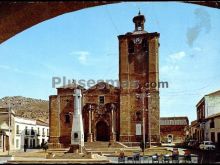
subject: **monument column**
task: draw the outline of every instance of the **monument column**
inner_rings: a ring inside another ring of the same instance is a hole
[[[91,117],[92,114],[91,115],[92,108],[91,103],[89,106],[89,129],[88,138],[88,142],[93,142],[92,135],[91,126],[92,120],[91,122],[92,118],[92,115]]]
[[[111,131],[112,129],[111,135],[111,139],[109,139],[113,142],[117,141],[116,140],[115,127],[115,119],[116,119],[114,114],[115,114],[114,110],[115,112],[115,108],[113,104],[111,106],[111,117],[112,117],[111,121],[112,119],[111,128],[112,126]]]
[[[82,97],[81,90],[79,89],[75,89],[74,100],[74,110],[72,126],[71,139],[71,143],[70,148],[68,152],[72,153],[76,151],[78,150],[76,149],[80,149],[80,152],[82,152],[82,147],[84,147],[84,132],[82,118],[82,114],[81,101]]]

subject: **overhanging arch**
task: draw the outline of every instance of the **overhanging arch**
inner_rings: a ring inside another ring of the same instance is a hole
[[[0,44],[17,34],[39,23],[50,19],[63,14],[91,7],[103,5],[116,3],[120,3],[121,2],[113,1],[92,1],[88,2],[84,1],[79,2],[77,1],[73,1],[69,2],[66,1],[62,2],[0,2]],[[220,2],[216,1],[203,1],[199,2],[193,1],[182,1],[182,2],[202,5],[216,8],[220,8]]]

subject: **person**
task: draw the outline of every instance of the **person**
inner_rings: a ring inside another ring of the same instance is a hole
[[[48,147],[47,142],[45,142],[42,146],[43,150],[45,150],[45,153],[47,151]]]
[[[118,156],[119,162],[124,162],[125,160],[125,155],[123,150],[120,150],[119,157]]]
[[[178,148],[174,148],[172,154],[172,160],[176,160],[179,161],[179,153]]]
[[[24,144],[24,151],[25,153],[27,149],[27,145],[25,144]]]
[[[186,161],[191,161],[191,155],[189,150],[188,149],[184,151],[185,162]]]
[[[108,149],[111,145],[111,142],[109,142],[108,147]]]

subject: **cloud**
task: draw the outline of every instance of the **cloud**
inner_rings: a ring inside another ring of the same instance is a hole
[[[193,49],[196,51],[201,52],[203,50],[199,47],[194,47]]]
[[[76,59],[77,57],[77,59],[80,63],[84,65],[88,63],[88,57],[90,53],[86,51],[73,51],[75,52],[71,52],[71,56],[72,54]]]
[[[10,66],[5,65],[0,65],[0,68],[6,70],[12,69],[9,67]]]
[[[187,44],[191,47],[192,47],[194,43],[199,36],[202,30],[205,30],[206,33],[210,33],[209,32],[211,28],[211,21],[210,16],[208,12],[202,8],[198,8],[194,11],[194,15],[196,16],[196,21],[197,21],[195,25],[192,27],[188,28],[186,36],[187,38]]]
[[[160,69],[160,74],[161,78],[168,80],[170,82],[172,82],[176,81],[177,76],[181,76],[182,73],[180,69],[180,65],[179,67],[181,61],[186,55],[187,54],[183,51],[181,51],[168,55],[166,61],[165,65],[161,66]]]
[[[183,59],[186,55],[187,54],[183,51],[182,51],[169,55],[169,59],[173,62],[179,61],[179,60]]]

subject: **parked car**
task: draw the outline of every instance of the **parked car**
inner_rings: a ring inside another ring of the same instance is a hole
[[[211,141],[203,141],[199,146],[200,149],[203,150],[215,150],[216,147],[215,146],[213,142]]]
[[[199,144],[197,140],[190,140],[187,145],[189,148],[196,148],[200,145]]]

